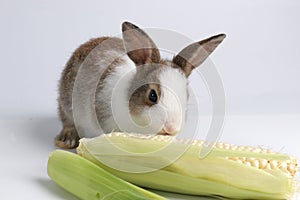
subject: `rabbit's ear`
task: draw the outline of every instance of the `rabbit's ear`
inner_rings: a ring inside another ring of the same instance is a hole
[[[184,72],[187,77],[191,74],[191,71],[205,61],[205,60],[215,49],[223,40],[226,36],[225,34],[219,34],[198,42],[194,43],[190,45],[185,48],[174,57],[172,61],[175,65],[174,67],[180,67]]]
[[[145,32],[135,25],[128,22],[124,22],[122,25],[122,28],[124,44],[126,51],[129,57],[136,65],[140,65],[153,62],[157,64],[160,60],[160,54],[158,49],[152,40]]]

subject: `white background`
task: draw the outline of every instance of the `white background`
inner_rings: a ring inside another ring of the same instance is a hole
[[[211,56],[223,80],[226,96],[226,105],[227,117],[220,140],[232,143],[269,147],[277,151],[288,153],[300,158],[299,142],[300,136],[300,34],[300,2],[296,0],[286,1],[269,0],[265,1],[161,1],[157,0],[145,1],[118,1],[114,0],[104,1],[84,1],[68,0],[36,1],[32,0],[16,1],[0,0],[0,23],[1,27],[0,42],[1,68],[0,77],[0,133],[2,137],[0,143],[2,151],[0,169],[1,177],[0,181],[1,193],[7,199],[76,199],[57,187],[46,175],[47,154],[54,149],[53,138],[60,130],[60,124],[56,114],[57,85],[63,67],[76,47],[91,38],[106,35],[115,35],[120,33],[120,26],[123,21],[128,20],[142,27],[153,27],[174,30],[194,40],[199,40],[217,33],[226,33],[227,37]]]

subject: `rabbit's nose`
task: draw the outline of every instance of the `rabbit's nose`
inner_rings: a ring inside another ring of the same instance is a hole
[[[166,122],[162,131],[164,133],[162,134],[170,135],[174,135],[179,132],[179,130],[178,126],[171,122]]]

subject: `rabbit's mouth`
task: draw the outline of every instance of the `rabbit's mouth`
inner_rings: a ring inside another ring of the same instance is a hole
[[[173,134],[168,132],[163,128],[158,134],[159,135],[171,136],[175,134]]]
[[[170,136],[170,134],[166,132],[162,131],[157,134],[159,135],[163,135]]]

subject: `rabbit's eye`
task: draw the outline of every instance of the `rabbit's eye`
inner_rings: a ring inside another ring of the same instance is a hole
[[[149,94],[148,98],[151,102],[156,103],[157,103],[157,100],[158,98],[155,90],[152,89]]]

